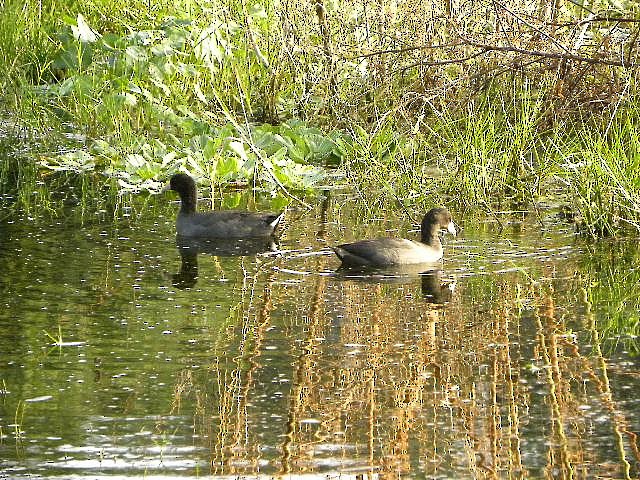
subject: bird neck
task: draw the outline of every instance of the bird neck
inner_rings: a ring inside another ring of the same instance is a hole
[[[195,188],[191,190],[184,192],[180,192],[181,204],[180,212],[184,214],[191,214],[196,212],[197,200],[197,189]]]
[[[435,248],[442,248],[442,246],[439,235],[438,229],[435,225],[428,229],[422,230],[421,235],[421,242],[427,245],[431,246]]]

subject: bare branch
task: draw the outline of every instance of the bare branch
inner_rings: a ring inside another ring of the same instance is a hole
[[[412,51],[423,50],[442,49],[458,47],[464,44],[459,42],[457,43],[448,44],[428,45],[422,45],[396,49],[392,49],[376,51],[364,54],[356,55],[344,58],[351,60],[359,58],[367,58],[387,54],[398,54],[410,52]]]
[[[446,60],[438,61],[423,61],[412,64],[406,66],[400,67],[394,70],[395,72],[402,71],[415,67],[422,66],[439,66],[453,64],[460,64],[470,60],[479,56],[487,52],[484,50],[482,50],[473,54],[463,58]]]
[[[615,66],[625,68],[635,68],[638,64],[629,64],[625,62],[603,58],[586,57],[569,53],[549,52],[525,49],[513,46],[502,46],[485,44],[461,36],[459,37],[469,45],[489,51],[514,52],[526,55],[564,60],[569,60],[597,65],[604,65]]]

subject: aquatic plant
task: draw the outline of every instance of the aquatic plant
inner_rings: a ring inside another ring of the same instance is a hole
[[[341,163],[342,152],[336,140],[344,137],[335,131],[326,135],[298,120],[292,119],[277,126],[249,122],[239,123],[214,89],[208,92],[213,98],[205,97],[200,83],[204,77],[213,75],[214,52],[205,50],[204,32],[192,22],[168,20],[155,30],[133,32],[122,36],[97,34],[79,14],[76,22],[60,39],[62,48],[53,64],[64,73],[64,81],[33,87],[52,105],[59,105],[62,111],[80,125],[87,137],[98,136],[93,140],[84,140],[88,147],[44,158],[40,163],[45,168],[79,173],[98,172],[117,180],[121,191],[157,190],[159,180],[176,170],[182,169],[210,180],[211,185],[258,185],[270,191],[281,189],[308,190],[325,177],[322,165]],[[217,103],[228,121],[216,127],[210,124],[215,116],[210,110],[212,101]],[[197,97],[199,110],[190,105],[192,95]],[[192,91],[184,92],[185,82],[191,82]]]
[[[559,149],[564,157],[560,178],[567,187],[574,202],[574,207],[579,217],[581,228],[593,236],[611,235],[625,229],[640,231],[640,137],[638,133],[640,122],[640,109],[636,105],[621,112],[614,111],[607,122],[595,122],[590,117],[577,127],[572,141]]]
[[[280,126],[260,125],[250,127],[249,134],[237,136],[231,126],[225,127],[183,139],[175,136],[166,143],[160,140],[141,137],[133,144],[126,147],[117,144],[113,146],[103,140],[94,140],[87,151],[78,149],[58,155],[44,157],[40,163],[45,168],[56,171],[69,171],[79,173],[95,172],[117,180],[121,192],[157,191],[163,181],[172,173],[179,170],[187,171],[198,177],[207,179],[212,187],[257,185],[269,191],[274,191],[280,188],[298,190],[309,190],[326,177],[325,172],[321,165],[339,160],[342,154],[339,145],[316,130],[297,122],[291,121]]]
[[[160,178],[176,169],[188,170],[217,187],[244,185],[269,191],[312,190],[328,176],[324,166],[342,165],[350,181],[372,203],[426,204],[442,199],[461,208],[495,209],[507,201],[526,207],[559,192],[578,212],[589,235],[611,234],[626,228],[639,229],[634,153],[617,140],[638,126],[635,97],[639,40],[638,5],[596,2],[587,10],[579,4],[554,4],[544,8],[521,2],[462,2],[453,9],[445,1],[402,5],[361,2],[340,6],[323,2],[292,6],[270,1],[239,3],[229,0],[218,2],[114,2],[95,0],[83,4],[5,0],[5,14],[0,21],[0,66],[9,74],[3,80],[4,102],[26,128],[47,143],[40,167],[109,178],[110,191],[130,193],[156,189]],[[59,146],[66,135],[73,142],[60,154]]]
[[[638,263],[639,256],[636,247],[628,240],[609,240],[587,247],[588,254],[583,257],[582,275],[578,278],[577,287],[580,299],[584,305],[590,322],[593,322],[593,344],[600,343],[604,351],[609,352],[613,351],[621,344],[637,354],[640,349],[640,274],[634,266]]]

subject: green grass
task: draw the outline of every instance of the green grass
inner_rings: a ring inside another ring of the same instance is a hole
[[[326,5],[322,16],[308,4],[285,8],[275,2],[99,1],[65,3],[4,0],[0,28],[0,68],[7,73],[2,82],[4,109],[37,144],[32,149],[40,154],[17,165],[6,159],[0,167],[0,181],[25,193],[40,182],[53,189],[66,172],[88,178],[97,192],[103,183],[111,196],[157,190],[161,181],[174,171],[188,171],[216,191],[242,186],[293,200],[331,180],[326,169],[340,166],[372,211],[390,203],[415,212],[439,202],[461,209],[529,208],[541,199],[567,203],[581,220],[581,230],[591,236],[611,235],[626,230],[640,231],[638,164],[638,109],[633,69],[566,63],[560,75],[556,61],[540,59],[513,67],[514,57],[486,53],[460,63],[446,63],[457,50],[404,48],[417,42],[447,44],[456,38],[442,19],[441,4],[428,2],[414,10],[398,7],[390,18],[375,16],[366,3],[343,6]],[[467,36],[500,35],[483,17],[465,27]],[[637,25],[623,23],[620,47],[631,55]],[[583,15],[579,7],[568,7],[554,12],[558,21]],[[606,42],[599,25],[587,24],[592,40]],[[560,30],[553,45],[574,40],[569,30]],[[430,34],[415,30],[428,16],[434,29]],[[606,5],[594,4],[592,8],[612,16]],[[637,7],[630,5],[620,15],[634,16]],[[586,43],[579,55],[593,54]],[[484,3],[473,15],[485,16]],[[24,206],[30,205],[25,194],[18,194]],[[421,64],[426,58],[435,65]]]
[[[361,192],[376,191],[375,196],[368,196],[367,203],[419,205],[421,211],[436,203],[446,203],[461,209],[477,209],[487,212],[498,209],[522,209],[542,201],[557,207],[563,205],[571,210],[581,232],[594,237],[615,235],[625,231],[640,232],[640,118],[638,105],[628,102],[613,111],[603,111],[598,116],[589,111],[579,112],[566,119],[557,118],[550,123],[543,95],[526,85],[514,83],[508,95],[500,88],[469,100],[463,112],[447,110],[435,111],[421,119],[423,127],[412,134],[400,134],[398,122],[390,117],[371,133],[361,127],[356,129],[354,147],[349,149],[345,159],[349,177]]]

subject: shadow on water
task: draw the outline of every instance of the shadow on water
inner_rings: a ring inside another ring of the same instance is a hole
[[[466,235],[446,243],[444,263],[436,270],[408,272],[336,272],[341,262],[332,255],[318,254],[334,243],[373,236],[390,225],[403,237],[412,226],[398,220],[396,212],[384,212],[369,224],[351,219],[347,201],[337,201],[297,216],[283,233],[277,255],[269,243],[183,242],[174,236],[175,208],[160,204],[128,224],[18,221],[0,226],[0,470],[6,478],[163,478],[217,476],[224,478],[510,478],[637,478],[639,474],[640,368],[637,345],[640,284],[637,240],[583,244],[562,225],[520,219],[513,230],[502,217],[500,228],[459,219]],[[182,267],[175,273],[178,254]]]

